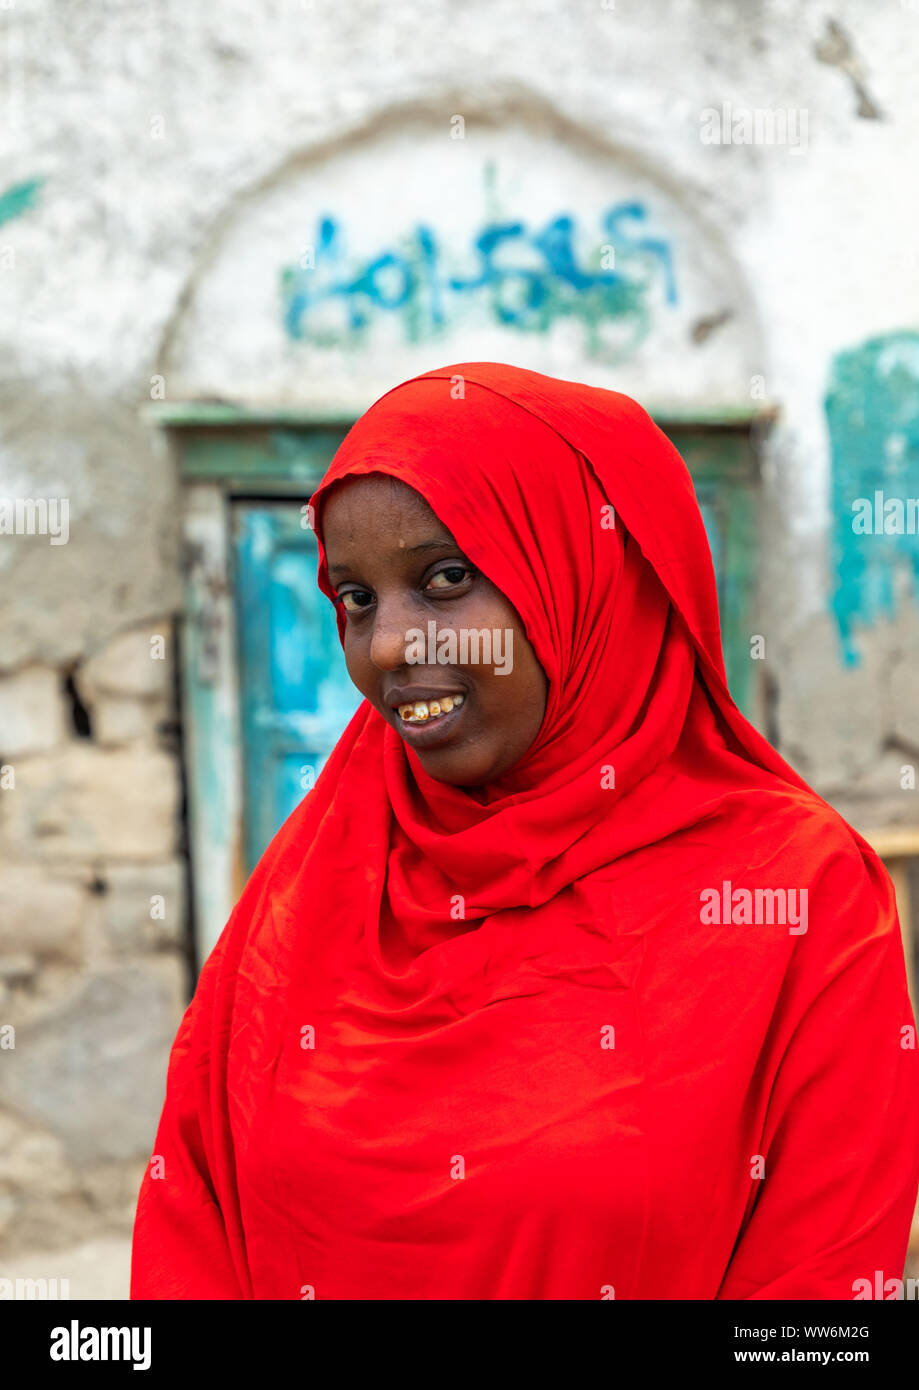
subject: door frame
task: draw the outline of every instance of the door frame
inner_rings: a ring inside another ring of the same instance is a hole
[[[183,602],[178,641],[191,891],[190,909],[195,975],[213,948],[245,885],[242,729],[232,550],[232,507],[236,500],[257,498],[306,502],[357,415],[297,408],[257,408],[225,403],[183,401],[155,403],[142,408],[144,419],[164,433],[179,479],[183,552]],[[759,551],[753,499],[759,481],[758,444],[777,416],[775,408],[706,411],[662,410],[651,413],[664,432],[675,437],[690,467],[701,459],[714,432],[725,444],[704,476],[723,484],[737,497],[743,519],[742,544],[733,544],[726,562],[742,554],[746,582],[733,597],[732,623],[755,606]],[[756,689],[747,703],[758,713],[763,694]]]

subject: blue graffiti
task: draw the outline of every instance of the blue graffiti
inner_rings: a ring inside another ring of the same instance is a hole
[[[489,222],[473,240],[471,269],[457,268],[432,227],[420,223],[395,246],[386,248],[366,263],[354,265],[347,256],[343,229],[330,214],[321,216],[312,263],[284,267],[281,276],[284,327],[291,339],[338,346],[360,337],[379,314],[399,314],[407,340],[416,341],[441,333],[465,305],[479,300],[499,323],[523,332],[545,332],[561,317],[577,317],[588,329],[588,351],[615,360],[631,351],[650,329],[652,295],[658,286],[667,305],[678,302],[672,250],[665,239],[641,233],[648,214],[641,202],[625,202],[610,207],[601,217],[601,244],[595,244],[589,264],[578,253],[578,228],[574,216],[561,213],[536,230],[521,220]],[[599,329],[607,321],[619,321],[628,331],[615,349],[601,339]],[[331,328],[327,319],[330,304],[335,312]]]

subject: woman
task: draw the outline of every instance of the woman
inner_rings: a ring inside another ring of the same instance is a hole
[[[875,852],[788,767],[737,711],[726,689],[711,558],[688,472],[668,439],[627,396],[482,362],[431,371],[388,392],[351,429],[313,499],[321,588],[333,600],[350,676],[365,697],[310,793],[271,842],[204,969],[174,1045],[154,1158],[141,1188],[135,1231],[132,1298],[301,1299],[853,1299],[867,1280],[901,1278],[919,1173],[919,1069],[894,894]]]

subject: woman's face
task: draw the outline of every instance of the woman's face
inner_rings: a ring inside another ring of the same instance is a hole
[[[426,772],[437,780],[459,786],[479,787],[510,769],[529,748],[541,728],[549,685],[515,609],[495,586],[473,566],[421,495],[399,479],[380,474],[344,479],[329,494],[323,506],[322,533],[331,584],[346,615],[345,655],[348,672],[355,686],[415,752]],[[439,715],[429,702],[440,695],[447,699]]]

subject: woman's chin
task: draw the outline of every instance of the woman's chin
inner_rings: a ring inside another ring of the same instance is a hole
[[[469,757],[468,746],[462,755],[447,749],[414,750],[425,772],[434,780],[466,789],[477,789],[494,775],[485,767],[479,765]]]

